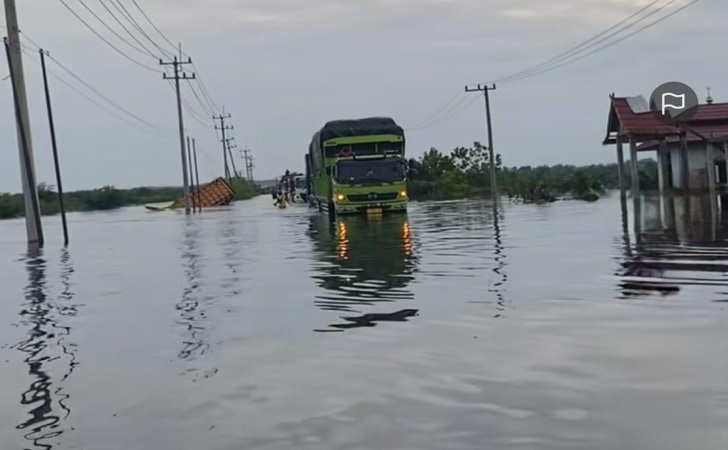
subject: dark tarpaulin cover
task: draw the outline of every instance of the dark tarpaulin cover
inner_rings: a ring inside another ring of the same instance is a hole
[[[339,120],[327,122],[320,131],[320,137],[321,143],[334,138],[368,135],[390,134],[404,136],[404,131],[393,119],[385,117],[371,117],[355,120]]]

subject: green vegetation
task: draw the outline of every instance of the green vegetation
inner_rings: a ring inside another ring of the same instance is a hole
[[[496,167],[498,188],[501,194],[526,202],[545,202],[554,201],[557,196],[565,196],[587,201],[596,201],[604,191],[618,188],[618,177],[617,164],[602,164],[578,167],[569,165],[541,166],[535,167],[529,166],[508,168],[503,166],[500,155],[496,155]],[[409,191],[411,199],[450,199],[490,195],[490,171],[488,153],[485,147],[477,142],[470,148],[458,147],[448,155],[443,154],[438,149],[432,148],[418,159],[409,159]],[[652,190],[657,188],[657,163],[653,160],[639,161],[640,183],[643,190]],[[629,187],[629,177],[625,178]],[[625,174],[629,173],[625,165]]]
[[[67,212],[80,211],[110,210],[122,207],[155,203],[173,202],[181,196],[182,189],[178,187],[140,187],[129,189],[117,189],[112,186],[106,186],[99,189],[69,192],[64,194],[64,200]],[[0,219],[6,219],[24,216],[24,202],[21,194],[14,194],[0,193]],[[40,205],[43,215],[54,215],[60,212],[57,194],[53,186],[42,183],[38,185]],[[254,196],[254,190],[250,183],[245,180],[232,180],[231,185],[236,193],[235,200],[241,200],[248,199]]]
[[[253,185],[247,180],[243,178],[237,178],[230,181],[230,185],[235,192],[235,200],[246,200],[251,198],[256,195],[256,190]]]

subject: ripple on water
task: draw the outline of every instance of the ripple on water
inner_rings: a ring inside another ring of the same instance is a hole
[[[627,448],[671,450],[724,448],[728,397],[724,304],[726,300],[727,234],[723,219],[705,222],[700,200],[673,200],[659,208],[645,208],[640,227],[621,223],[619,197],[605,198],[596,203],[562,202],[546,205],[494,205],[487,201],[413,202],[408,214],[381,218],[343,217],[331,225],[325,216],[304,208],[275,209],[263,198],[190,217],[174,213],[148,214],[134,207],[110,214],[70,215],[73,259],[59,260],[52,232],[46,253],[16,258],[18,243],[7,244],[9,235],[22,242],[22,221],[0,222],[1,255],[13,255],[0,262],[3,291],[0,363],[4,362],[0,404],[0,441],[14,448],[145,448],[365,449],[470,450],[483,448],[596,449]]]

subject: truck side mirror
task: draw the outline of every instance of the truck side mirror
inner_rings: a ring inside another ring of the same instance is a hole
[[[332,169],[331,167],[327,167],[325,170],[327,176],[328,174],[328,176],[332,175]]]

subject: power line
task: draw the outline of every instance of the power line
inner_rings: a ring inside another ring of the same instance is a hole
[[[99,0],[99,2],[102,6],[108,13],[119,25],[134,41],[142,47],[144,54],[152,57],[157,59],[157,56],[147,47],[129,30],[106,4],[103,0]]]
[[[214,101],[211,96],[208,90],[199,73],[199,69],[193,64],[193,68],[198,74],[197,82],[202,92],[203,96],[206,100],[211,109],[215,111],[220,111],[221,109]]]
[[[518,81],[542,74],[570,64],[574,63],[594,54],[613,46],[635,35],[656,25],[698,2],[700,0],[692,0],[692,1],[664,16],[651,22],[644,26],[616,40],[602,46],[598,47],[590,52],[579,56],[574,59],[568,60],[556,65],[548,67],[532,73],[522,75],[522,76],[505,81],[503,82],[509,82]],[[672,0],[670,3],[677,1],[678,0]]]
[[[429,116],[424,120],[419,123],[421,124],[412,127],[406,129],[419,129],[422,125],[427,123],[431,121],[443,111],[454,101],[459,97],[463,95],[462,91],[458,90],[445,104],[434,113]]]
[[[159,73],[159,70],[155,69],[152,67],[138,61],[132,57],[125,53],[105,38],[86,22],[81,16],[77,14],[75,10],[68,5],[64,0],[59,0],[77,19],[91,31],[100,39],[109,46],[117,52],[135,64],[146,69],[154,72]]]
[[[136,115],[112,100],[103,94],[97,89],[55,58],[50,53],[46,52],[46,56],[85,87],[110,105],[142,124],[156,130],[164,131],[164,128],[147,121]],[[42,48],[25,33],[22,33],[21,36],[32,44],[38,51]],[[50,69],[48,71],[60,80],[64,80],[58,75]],[[33,55],[26,52],[29,57],[39,64],[39,62],[33,59]],[[24,52],[27,48],[23,48]]]
[[[212,98],[203,80],[203,78],[197,66],[193,62],[192,67],[197,76],[196,81],[200,87],[203,96],[212,110],[216,111],[220,111],[221,109]],[[162,31],[151,19],[149,16],[139,4],[136,0],[132,0],[132,2],[136,8],[142,15],[145,19],[152,27],[171,47],[175,48],[177,47]],[[190,57],[187,53],[182,52],[182,56]],[[162,51],[162,50],[158,45],[157,47]],[[147,36],[151,40],[152,39]]]
[[[214,115],[214,111],[212,110],[203,102],[191,83],[190,82],[189,87],[197,101],[202,108],[204,113],[209,116],[210,116]]]
[[[674,3],[678,0],[672,0],[627,26],[601,39],[598,39],[627,22],[631,19],[638,16],[661,0],[655,0],[626,18],[589,39],[563,52],[548,60],[510,75],[493,80],[505,83],[522,80],[573,63],[619,43],[643,31],[652,27],[692,5],[700,0],[693,0],[689,3],[662,17],[653,21],[631,33],[582,55],[570,60],[568,58],[586,50],[628,29],[641,22]],[[465,104],[460,108],[456,108],[464,102],[465,97],[449,108],[446,107],[458,97],[456,95],[431,116],[430,122],[426,121],[420,126],[407,129],[413,131],[429,128],[434,125],[452,118],[470,105],[472,101]],[[448,108],[451,113],[448,117],[445,112]],[[441,113],[440,118],[435,118]]]
[[[109,0],[111,3],[132,25],[135,28],[160,51],[163,55],[167,57],[172,55],[156,43],[146,32],[139,24],[130,12],[126,8],[120,0]]]
[[[414,128],[409,128],[405,130],[409,131],[417,131],[425,129],[430,128],[435,125],[453,118],[473,103],[478,98],[463,96],[460,100],[449,108],[446,114],[441,115],[440,118],[432,120],[428,123]]]
[[[502,82],[510,78],[515,77],[558,61],[580,51],[580,49],[587,49],[596,44],[615,35],[639,22],[638,21],[595,42],[593,42],[611,31],[616,29],[627,22],[631,19],[638,16],[642,13],[663,0],[653,0],[653,1],[627,17],[599,33],[569,49],[555,56],[550,59],[507,76],[502,77],[492,81],[495,82]],[[670,4],[669,3],[662,8]],[[594,43],[591,45],[587,44]]]
[[[119,34],[112,28],[87,5],[83,0],[79,0],[79,3],[94,17],[107,29],[118,38],[125,43],[138,52],[143,53],[141,54],[147,55],[144,50],[139,48],[135,46],[125,38]]]
[[[181,94],[180,98],[185,111],[187,111],[194,120],[204,127],[211,127],[211,125],[204,122],[204,119],[200,116],[198,110],[197,112],[182,94]],[[174,92],[175,89],[175,85],[172,81],[168,79],[169,85]]]
[[[47,54],[48,58],[57,64],[62,69],[90,90],[103,99],[139,122],[153,128],[159,128],[159,127],[141,118],[135,114],[122,107],[104,95],[72,71],[51,55]]]
[[[149,23],[157,32],[168,44],[174,48],[178,47],[169,39],[166,36],[154,23],[145,12],[137,2],[136,0],[132,0],[132,2],[145,18]],[[188,54],[182,53],[183,56],[189,56]]]
[[[160,132],[160,128],[156,127],[152,129],[140,126],[137,122],[133,122],[101,104],[68,82],[62,77],[50,69],[47,71],[60,82],[96,106],[100,109],[133,127],[159,136],[164,136],[164,134]],[[39,65],[40,63],[25,47],[23,51],[29,59]]]

